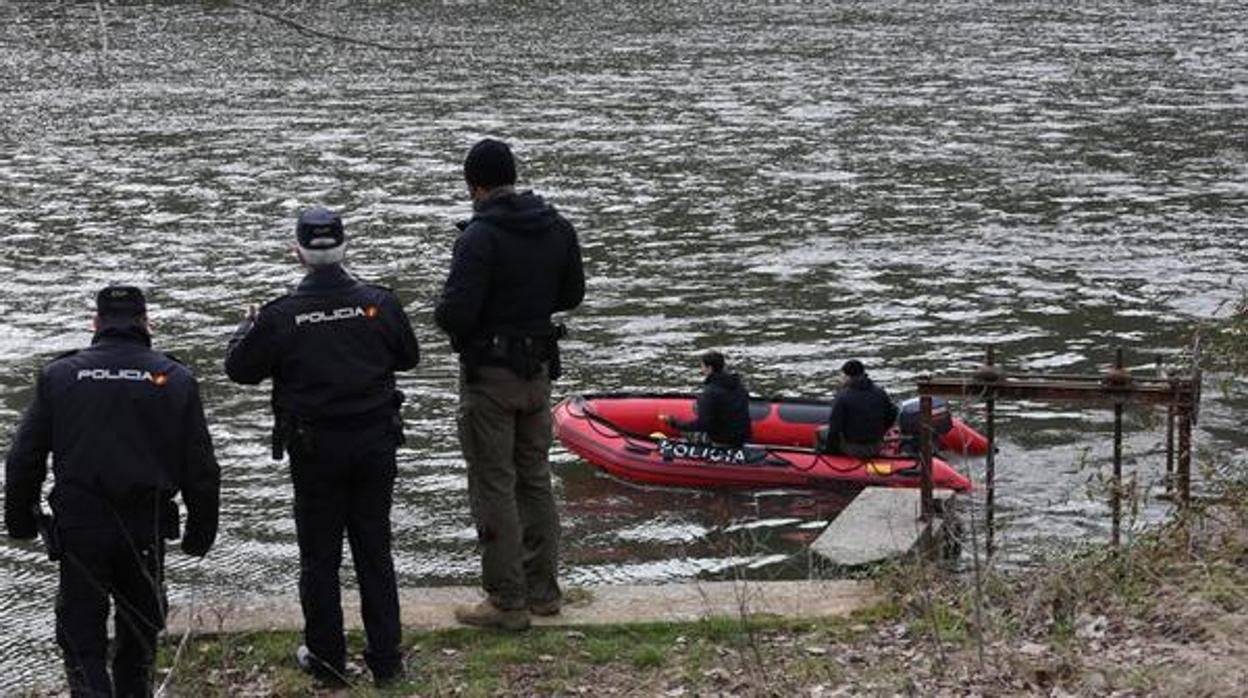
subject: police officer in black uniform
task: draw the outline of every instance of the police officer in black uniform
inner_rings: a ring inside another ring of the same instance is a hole
[[[456,618],[467,624],[522,629],[529,625],[529,612],[550,616],[560,611],[562,595],[556,580],[560,523],[552,492],[548,453],[552,438],[550,407],[551,380],[560,376],[558,341],[563,332],[551,322],[551,313],[576,307],[582,301],[585,288],[579,241],[572,225],[532,191],[516,192],[516,164],[507,144],[486,138],[475,145],[466,156],[464,172],[475,213],[455,242],[451,268],[435,312],[436,323],[448,333],[461,362],[458,432],[468,471],[469,496],[482,550],[483,586],[489,597],[479,605],[456,608]]]
[[[184,553],[202,558],[214,542],[218,525],[219,475],[195,377],[175,357],[151,350],[144,295],[137,287],[111,286],[98,293],[94,340],[89,348],[60,355],[43,369],[6,460],[5,521],[9,536],[20,540],[42,535],[51,558],[60,560],[56,636],[64,657],[72,695],[151,696],[157,634],[164,626],[166,607],[163,584],[164,540],[179,537],[179,511],[174,498],[180,491],[189,516],[181,544]],[[53,455],[54,486],[49,497],[53,516],[44,515],[39,501],[50,451]],[[116,638],[110,683],[107,627],[110,599],[116,608]]]
[[[401,393],[396,390],[395,372],[414,368],[419,360],[418,342],[399,299],[387,288],[359,282],[343,268],[345,235],[339,215],[318,206],[302,212],[296,224],[297,254],[308,273],[294,291],[274,300],[246,318],[228,344],[225,371],[236,382],[253,385],[271,377],[274,420],[273,458],[289,452],[295,499],[295,518],[301,565],[299,587],[305,623],[304,642],[297,655],[300,666],[329,685],[345,685],[345,649],[339,578],[345,529],[358,581],[367,643],[365,659],[378,685],[386,685],[402,675],[399,607],[391,547],[391,505],[396,472],[396,448],[402,442]]]

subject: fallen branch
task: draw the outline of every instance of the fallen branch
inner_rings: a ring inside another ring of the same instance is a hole
[[[423,51],[422,47],[390,44],[325,32],[308,26],[277,13],[234,0],[224,0],[226,5],[253,13],[291,27],[300,32],[309,35],[333,41],[370,47],[390,51]]]

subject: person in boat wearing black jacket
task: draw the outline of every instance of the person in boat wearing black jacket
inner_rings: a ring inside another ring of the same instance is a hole
[[[574,226],[533,191],[516,191],[516,164],[508,144],[488,137],[472,146],[464,160],[464,175],[474,212],[455,242],[450,269],[435,309],[435,322],[449,335],[460,362],[458,434],[467,467],[469,498],[482,556],[482,585],[488,597],[479,604],[456,608],[455,618],[465,624],[520,630],[530,625],[530,614],[553,615],[561,612],[562,594],[556,580],[560,529],[547,454],[552,442],[550,402],[551,383],[562,372],[558,344],[563,327],[552,324],[551,313],[573,309],[581,303],[586,289],[579,242]]]
[[[848,360],[842,366],[842,387],[835,397],[826,432],[826,451],[864,458],[873,457],[881,448],[884,435],[897,418],[898,410],[886,391],[874,383],[868,376],[862,363],[857,360]]]
[[[164,565],[165,541],[179,538],[180,514],[174,498],[180,493],[188,514],[180,549],[190,556],[203,557],[213,544],[218,528],[219,474],[197,384],[190,370],[174,357],[151,349],[144,294],[132,286],[111,286],[99,291],[92,346],[60,355],[44,367],[6,458],[5,525],[9,536],[20,540],[42,536],[50,559],[60,561],[56,611],[56,639],[63,653],[71,695],[151,696],[157,636],[165,624]],[[53,456],[54,486],[49,497],[53,516],[45,515],[39,502],[50,452]],[[108,628],[110,601],[116,609],[110,680]]]
[[[253,385],[272,378],[273,459],[289,454],[294,492],[294,513],[300,558],[299,592],[304,616],[304,645],[297,649],[298,666],[327,685],[345,685],[346,657],[339,578],[345,530],[357,576],[367,645],[363,656],[378,686],[391,684],[402,675],[400,612],[392,553],[391,506],[397,470],[396,449],[404,440],[400,407],[404,397],[396,388],[395,372],[408,370],[419,364],[419,346],[404,308],[391,289],[359,282],[343,266],[346,234],[339,214],[317,206],[301,212],[295,227],[296,252],[307,274],[293,291],[248,314],[228,344],[224,368],[234,382]]]
[[[662,414],[661,419],[670,426],[680,431],[698,435],[716,445],[739,447],[749,440],[751,433],[751,422],[749,414],[749,396],[743,381],[737,373],[729,372],[725,370],[725,357],[719,351],[708,351],[701,356],[701,370],[704,377],[704,385],[695,405],[696,417],[692,420],[681,420]]]

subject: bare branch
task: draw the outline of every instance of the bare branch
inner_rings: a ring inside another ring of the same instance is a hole
[[[318,30],[284,16],[277,13],[234,0],[224,0],[227,5],[259,15],[293,28],[301,33],[333,41],[370,47],[390,51],[423,51],[422,47],[407,45],[400,45],[390,44],[335,34]]]

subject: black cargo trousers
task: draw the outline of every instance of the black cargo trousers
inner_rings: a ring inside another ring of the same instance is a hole
[[[362,616],[367,642],[364,658],[375,678],[395,676],[401,668],[401,630],[396,580],[391,549],[392,534],[390,517],[396,472],[396,450],[402,434],[394,420],[386,419],[348,429],[303,426],[297,427],[288,445],[295,498],[294,511],[300,558],[299,592],[305,623],[305,644],[314,655],[339,674],[345,673],[345,648],[339,578],[345,530],[359,587]]]
[[[163,583],[164,542],[159,534],[159,523],[150,507],[143,510],[126,510],[103,515],[89,525],[57,529],[60,558],[59,584],[56,602],[56,638],[64,657],[72,696],[152,696],[153,667],[158,634],[164,627],[167,607]],[[111,604],[115,604],[116,647],[112,659],[112,680],[108,673],[109,644],[107,621]]]

